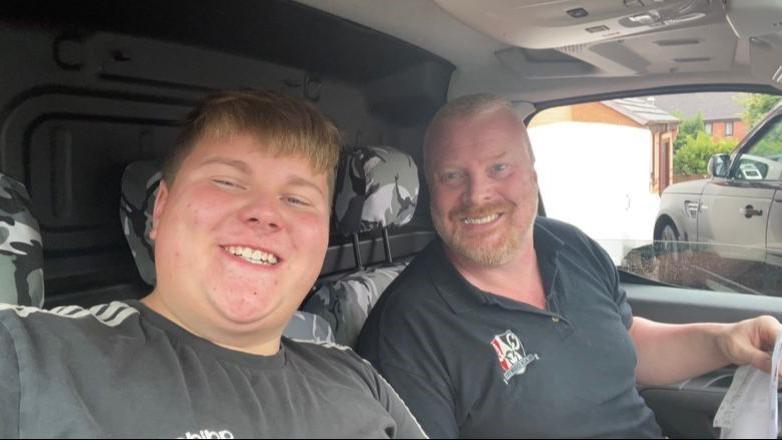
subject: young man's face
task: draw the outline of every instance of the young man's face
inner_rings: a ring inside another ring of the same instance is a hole
[[[433,222],[440,236],[451,251],[470,262],[483,266],[495,266],[507,263],[515,257],[525,238],[529,236],[537,210],[537,179],[524,127],[510,111],[501,108],[472,116],[447,121],[433,134],[429,143],[427,175],[431,196],[431,211]]]
[[[191,330],[203,334],[282,330],[316,279],[321,269],[328,243],[329,205],[327,174],[315,172],[307,160],[296,157],[275,157],[267,152],[265,146],[249,135],[240,135],[224,140],[201,140],[182,163],[172,186],[161,185],[154,212],[154,227],[150,235],[154,239],[158,286],[168,310]]]

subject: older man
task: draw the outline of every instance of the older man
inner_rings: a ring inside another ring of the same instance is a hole
[[[311,105],[301,100],[265,92],[226,92],[208,98],[194,110],[166,164],[153,215],[157,285],[152,293],[140,302],[114,303],[89,310],[72,307],[53,312],[21,307],[0,306],[0,437],[151,437],[216,438],[257,437],[420,437],[424,434],[403,403],[373,368],[350,351],[283,339],[281,333],[319,273],[327,247],[332,182],[339,151],[337,129]]]
[[[730,325],[714,324],[667,325],[633,317],[612,260],[599,246],[574,227],[551,219],[537,218],[538,191],[534,160],[524,125],[506,100],[484,94],[456,99],[438,112],[428,129],[424,149],[425,167],[431,198],[431,216],[439,236],[386,291],[369,318],[359,341],[359,352],[369,359],[397,390],[432,437],[660,437],[660,429],[635,387],[636,382],[651,384],[673,383],[732,363],[753,365],[769,370],[770,358],[763,349],[772,343],[782,327],[773,317],[763,317]]]

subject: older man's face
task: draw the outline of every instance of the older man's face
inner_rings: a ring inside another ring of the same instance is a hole
[[[431,213],[434,224],[440,236],[451,251],[479,265],[494,266],[505,264],[517,255],[524,239],[529,236],[537,210],[538,200],[537,178],[530,153],[525,128],[509,110],[501,108],[473,116],[449,120],[432,133],[427,154],[427,174],[431,196]]]
[[[328,244],[329,206],[327,178],[326,173],[317,173],[306,160],[296,157],[277,157],[267,152],[263,144],[249,135],[240,135],[224,140],[204,140],[198,143],[183,162],[171,187],[162,187],[155,209],[155,227],[151,233],[154,238],[159,290],[165,291],[167,305],[196,332],[202,328],[226,332],[268,330],[282,330],[319,274]]]

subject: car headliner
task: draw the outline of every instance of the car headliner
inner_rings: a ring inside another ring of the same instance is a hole
[[[457,66],[450,84],[449,98],[476,92],[490,92],[504,95],[514,100],[536,103],[625,91],[688,85],[709,85],[727,89],[734,85],[781,86],[771,79],[771,71],[759,58],[769,59],[769,54],[782,55],[782,37],[773,33],[751,38],[737,38],[727,18],[721,2],[710,1],[708,13],[702,18],[633,35],[582,44],[572,44],[566,35],[553,49],[525,50],[500,41],[463,23],[441,7],[438,3],[450,8],[449,0],[396,0],[392,2],[373,0],[296,0],[299,2],[396,37],[442,57]],[[516,4],[547,8],[547,14],[557,13],[585,2],[567,0],[543,2],[539,0],[519,0]],[[690,44],[666,44],[666,42],[690,42]],[[622,2],[616,1],[617,8],[623,8]],[[758,18],[758,11],[753,11],[753,18]]]

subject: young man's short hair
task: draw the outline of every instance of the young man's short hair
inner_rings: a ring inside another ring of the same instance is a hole
[[[315,171],[328,173],[329,195],[333,194],[334,180],[340,152],[339,132],[336,126],[310,103],[303,99],[284,95],[275,91],[221,91],[202,99],[188,115],[173,148],[166,157],[163,166],[163,180],[172,186],[180,165],[196,144],[205,139],[226,139],[239,134],[249,134],[265,145],[271,154],[282,156],[298,156],[308,161]]]

